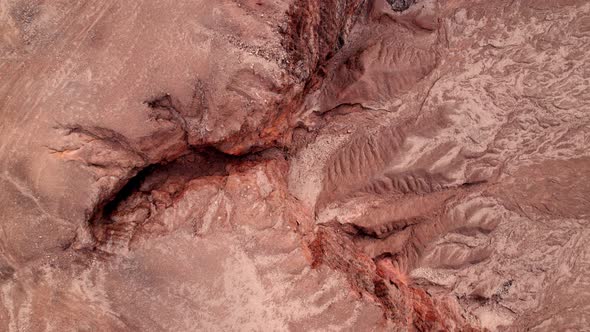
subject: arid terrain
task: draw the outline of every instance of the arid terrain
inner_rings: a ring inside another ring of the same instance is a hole
[[[0,9],[0,331],[590,331],[590,1],[584,0],[137,0],[133,1],[1,0]]]

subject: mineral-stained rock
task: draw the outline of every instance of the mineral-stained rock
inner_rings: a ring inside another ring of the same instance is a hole
[[[588,253],[590,206],[590,81],[590,4],[582,0],[554,1],[225,0],[215,1],[62,1],[8,0],[0,3],[0,276],[0,331],[241,331],[245,330],[460,331],[546,331],[587,329],[590,309],[590,257]]]

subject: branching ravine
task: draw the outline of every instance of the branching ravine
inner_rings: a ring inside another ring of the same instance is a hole
[[[182,130],[182,136],[179,140],[182,147],[176,153],[151,158],[115,131],[103,128],[65,127],[67,136],[78,133],[88,139],[81,139],[81,145],[105,143],[138,159],[120,168],[124,170],[113,188],[97,202],[87,220],[94,241],[92,250],[99,253],[116,254],[120,246],[125,250],[136,237],[138,228],[150,222],[155,213],[172,204],[186,189],[186,183],[196,179],[217,176],[227,178],[226,166],[248,160],[256,160],[256,156],[279,146],[271,144],[255,152],[249,150],[237,156],[221,152],[218,145],[225,143],[190,145],[190,129],[184,114],[190,113],[182,108],[173,95],[164,93],[144,101],[154,121],[167,121],[174,124],[174,130]],[[429,215],[394,216],[385,222],[370,226],[353,223],[343,225],[337,222],[318,225],[308,246],[313,256],[313,267],[325,265],[344,274],[354,289],[364,296],[368,296],[381,306],[386,317],[393,321],[410,324],[419,330],[447,330],[447,320],[469,327],[461,318],[449,317],[445,307],[437,307],[431,297],[424,291],[411,285],[407,271],[401,268],[399,260],[411,255],[418,256],[429,236],[422,237],[420,226],[430,222],[438,227],[441,221]],[[452,188],[446,185],[444,176],[418,169],[402,173],[389,172],[388,167],[403,151],[402,147],[408,139],[408,130],[404,128],[405,123],[399,123],[394,126],[383,126],[376,136],[359,136],[332,158],[326,170],[328,177],[320,197],[320,207],[361,192],[365,194],[389,194],[393,192],[405,196],[413,195],[420,196],[436,195],[448,191],[468,191],[470,187],[479,185],[467,183]],[[305,82],[304,94],[318,88],[322,81],[325,64],[333,55],[334,49],[325,49],[325,40],[316,40],[319,49],[299,50],[311,54],[295,54],[294,58],[315,57],[311,68],[293,68]],[[381,242],[409,233],[400,251],[391,250],[372,255],[366,253],[359,240]],[[203,165],[194,160],[187,162],[190,166],[180,171],[180,185],[173,189],[164,188],[169,176],[175,172],[172,168],[190,158],[197,158]],[[298,29],[294,39],[288,41],[288,46],[296,49],[306,36],[301,27],[312,27],[314,22],[300,22],[293,18],[291,29]],[[321,115],[339,111],[342,107],[357,107],[362,112],[390,112],[385,109],[373,108],[360,103],[342,103]],[[390,2],[395,10],[404,11],[414,1]],[[87,166],[108,168],[109,160],[103,165],[94,161],[80,158]],[[344,43],[341,30],[331,37],[341,48]],[[440,78],[436,78],[420,105],[420,111],[430,95],[430,91]],[[59,154],[71,148],[52,149]],[[358,11],[351,1],[349,10]],[[442,202],[436,209],[445,210]],[[293,103],[302,104],[298,99]]]

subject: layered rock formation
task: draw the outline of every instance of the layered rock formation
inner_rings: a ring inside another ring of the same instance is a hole
[[[0,111],[1,190],[0,195],[0,327],[8,331],[98,331],[292,330],[525,331],[584,330],[590,317],[590,256],[587,247],[590,210],[590,137],[589,80],[590,5],[583,1],[499,1],[273,0],[88,2],[9,0],[0,4]]]

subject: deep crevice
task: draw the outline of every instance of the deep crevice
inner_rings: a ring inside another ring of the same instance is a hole
[[[153,164],[148,166],[140,171],[134,176],[129,179],[118,192],[115,193],[112,199],[106,202],[100,211],[98,218],[95,217],[92,221],[94,223],[99,223],[108,224],[114,222],[109,218],[116,210],[119,205],[125,200],[131,196],[134,192],[138,191],[141,184],[146,177],[157,168],[157,164]]]
[[[114,223],[112,216],[117,213],[123,203],[135,193],[142,193],[149,196],[151,191],[158,188],[172,176],[182,179],[185,183],[198,178],[212,176],[228,176],[227,166],[244,162],[261,160],[271,158],[276,158],[277,154],[284,157],[285,151],[271,148],[238,156],[227,154],[210,145],[196,148],[172,161],[164,161],[149,165],[139,171],[133,176],[123,182],[121,187],[96,207],[89,223],[92,229]],[[174,200],[184,189],[171,196]]]

